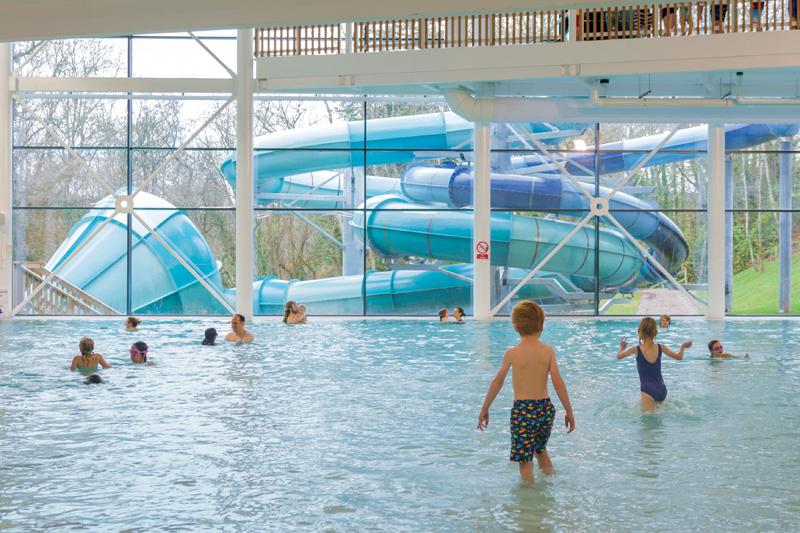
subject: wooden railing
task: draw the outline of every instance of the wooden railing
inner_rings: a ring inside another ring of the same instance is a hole
[[[448,48],[492,47],[498,46],[637,38],[648,38],[798,29],[800,14],[800,0],[776,0],[750,1],[714,0],[667,2],[646,5],[634,4],[570,11],[558,10],[426,18],[398,19],[340,24],[262,28],[255,31],[255,57],[267,57],[361,53]],[[575,20],[576,31],[570,35],[569,19]]]
[[[798,0],[771,0],[742,2],[717,0],[686,2],[667,2],[648,5],[631,5],[578,10],[577,15],[579,31],[578,40],[602,40],[626,38],[646,38],[712,34],[717,33],[736,33],[798,29]]]
[[[117,311],[61,278],[55,276],[42,289],[31,298],[29,306],[34,314],[53,315],[118,315]],[[39,263],[26,262],[17,264],[18,293],[20,298],[27,298],[51,273]]]

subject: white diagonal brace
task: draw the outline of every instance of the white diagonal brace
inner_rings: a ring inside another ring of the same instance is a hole
[[[192,32],[188,31],[187,33],[216,61],[228,72],[231,78],[236,78],[236,73],[232,70],[209,48]]]
[[[180,264],[185,267],[199,283],[209,291],[213,297],[219,301],[232,315],[235,311],[223,297],[219,295],[215,288],[212,286],[186,261],[152,228],[133,210],[133,215],[151,235],[153,235],[159,242]]]
[[[64,149],[82,166],[103,186],[110,195],[115,196],[116,192],[107,181],[98,174],[78,153],[73,150],[62,136],[33,110],[27,104],[24,99],[17,95],[11,96],[43,127],[47,130]]]
[[[595,214],[589,213],[578,223],[572,229],[533,269],[526,274],[522,279],[491,311],[491,316],[495,315],[534,275],[545,266],[554,255],[569,242],[572,238]]]
[[[92,231],[86,239],[78,246],[52,271],[47,275],[41,283],[14,308],[12,314],[15,315],[37,294],[47,285],[51,282],[54,277],[84,248],[88,245],[110,221],[119,213],[115,209],[99,226]]]
[[[613,197],[616,193],[620,191],[629,180],[632,177],[653,157],[657,154],[660,149],[675,135],[678,131],[684,127],[684,124],[678,124],[675,128],[658,143],[645,157],[641,159],[633,169],[628,173],[625,176],[606,197],[609,198]]]
[[[645,247],[636,239],[610,214],[604,216],[609,220],[622,232],[624,236],[634,244],[642,253],[659,271],[665,277],[691,301],[696,300],[660,263],[660,262],[655,259]]]
[[[190,143],[229,105],[235,100],[235,96],[232,96],[216,111],[198,128],[160,165],[150,174],[135,192],[130,196],[133,198],[148,187],[151,183],[161,172],[165,167],[180,155],[189,143]]]

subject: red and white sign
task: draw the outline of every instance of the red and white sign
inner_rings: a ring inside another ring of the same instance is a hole
[[[476,259],[481,260],[488,260],[489,258],[488,251],[489,253],[489,244],[485,241],[480,241],[475,245],[476,253]]]

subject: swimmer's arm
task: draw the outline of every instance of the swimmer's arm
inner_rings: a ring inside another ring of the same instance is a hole
[[[488,426],[489,420],[489,408],[499,392],[502,388],[509,369],[511,364],[511,360],[508,350],[504,355],[501,366],[491,383],[487,391],[483,405],[479,416],[478,429],[483,430]]]
[[[102,368],[106,369],[110,368],[110,364],[106,362],[102,355],[98,354],[96,354],[98,358],[98,361]]]
[[[666,346],[662,344],[661,347],[663,353],[677,360],[682,360],[684,356],[685,349],[686,349],[692,346],[692,341],[687,341],[682,343],[677,353]]]
[[[565,415],[565,424],[568,429],[568,432],[572,432],[575,426],[574,417],[570,400],[568,394],[566,386],[561,375],[557,364],[555,352],[553,352],[550,360],[549,371],[553,386],[566,412]]]
[[[80,357],[81,356],[75,356],[72,361],[70,368],[70,371],[75,371],[77,368]]]

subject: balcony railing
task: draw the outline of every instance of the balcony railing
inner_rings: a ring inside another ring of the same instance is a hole
[[[274,57],[456,48],[486,47],[639,38],[655,38],[726,33],[797,30],[800,17],[800,0],[769,0],[750,2],[723,0],[671,2],[644,5],[636,4],[569,11],[553,10],[427,18],[396,19],[342,24],[262,28],[255,32],[255,57]],[[576,30],[574,34],[570,29],[571,20]]]

